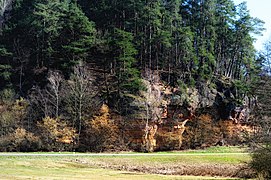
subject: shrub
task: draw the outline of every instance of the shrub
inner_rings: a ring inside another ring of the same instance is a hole
[[[41,137],[43,150],[55,151],[72,150],[73,147],[74,149],[74,141],[77,135],[75,129],[72,128],[68,126],[68,125],[65,121],[48,117],[46,117],[40,122],[38,122],[38,126],[40,130],[40,135]]]
[[[4,136],[14,132],[17,128],[22,127],[23,127],[25,118],[26,116],[28,104],[26,100],[22,98],[20,98],[15,101],[11,99],[8,101],[9,100],[2,101],[4,100],[0,100],[0,136]],[[0,95],[1,97],[1,93]]]
[[[180,144],[182,139],[182,135],[181,135],[177,133],[172,132],[158,131],[157,135],[156,136],[158,148],[160,150],[179,150],[180,148]]]
[[[40,147],[40,139],[32,133],[31,132],[27,132],[25,129],[21,128],[17,128],[13,134],[13,139],[16,150],[22,152],[33,151],[37,151]]]
[[[3,104],[8,104],[12,103],[15,96],[15,94],[14,90],[7,88],[1,91],[0,92],[0,102],[5,103]]]
[[[32,133],[25,130],[26,129],[21,128],[17,128],[14,132],[0,138],[0,151],[12,152],[16,151],[17,152],[23,152],[36,151],[40,149],[40,147],[41,143],[39,138]]]
[[[197,117],[191,122],[191,126],[187,127],[186,131],[184,135],[184,144],[191,148],[197,148],[203,146],[209,146],[214,144],[217,140],[220,135],[219,129],[217,126],[217,125],[213,120],[212,116],[211,116],[207,114],[203,114],[198,117]]]
[[[110,118],[109,109],[107,105],[103,105],[100,110],[100,114],[96,116],[92,117],[94,118],[87,122],[86,123],[86,129],[84,133],[85,135],[85,140],[86,141],[82,142],[85,147],[86,150],[103,151],[108,150],[115,149],[117,145],[118,135],[118,128]]]
[[[258,149],[252,153],[252,160],[250,163],[251,168],[255,170],[259,179],[271,179],[271,145],[268,145],[264,147]]]

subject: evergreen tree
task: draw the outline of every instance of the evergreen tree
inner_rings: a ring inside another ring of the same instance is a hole
[[[253,35],[261,33],[263,22],[256,18],[251,17],[245,3],[234,5],[233,0],[93,0],[56,0],[52,1],[38,0],[13,0],[11,10],[4,5],[0,3],[0,90],[13,89],[15,93],[30,99],[31,94],[27,91],[33,87],[40,87],[36,93],[40,95],[36,99],[48,116],[55,114],[60,117],[65,114],[82,137],[81,130],[84,131],[86,120],[92,115],[89,109],[94,109],[93,100],[94,95],[100,101],[105,101],[122,115],[129,112],[129,107],[139,91],[143,89],[141,79],[146,79],[153,83],[161,80],[171,86],[196,86],[203,85],[205,80],[209,82],[225,76],[236,84],[234,96],[241,99],[246,95],[253,95],[258,84],[259,76],[262,72],[265,57],[270,57],[266,54],[257,57],[253,45],[254,39]],[[47,96],[58,97],[59,92],[45,96],[46,86],[54,81],[46,78],[51,71],[61,72],[64,76],[59,81],[70,79],[68,82],[73,92],[66,104],[57,99],[53,101]],[[48,108],[51,102],[55,102],[55,113],[48,113]],[[35,114],[28,118],[37,120],[40,116],[40,112],[30,112]],[[89,86],[90,78],[93,86],[99,84],[99,93]],[[66,113],[60,108],[62,104],[67,108]],[[73,67],[78,67],[76,71],[72,74]],[[85,65],[83,69],[76,64]],[[35,111],[39,111],[36,107]]]
[[[6,51],[6,49],[2,47],[2,49],[0,46],[0,91],[4,89],[5,88],[7,88],[5,87],[12,84],[10,84],[11,82],[11,67],[9,63],[5,60],[7,56],[11,55]]]
[[[255,52],[256,52],[253,46],[254,39],[251,34],[259,34],[259,33],[262,29],[263,23],[262,21],[256,18],[252,18],[249,14],[246,3],[241,3],[240,5],[236,6],[236,19],[233,23],[232,35],[233,39],[232,46],[231,57],[228,64],[226,72],[226,76],[230,77],[234,79],[243,79],[243,78],[247,71],[246,67],[250,67],[250,66],[255,60]]]
[[[43,4],[40,3],[35,6],[37,10],[36,14],[39,18],[34,18],[38,20],[41,17],[41,21],[37,21],[37,29],[39,29],[43,32],[37,34],[40,34],[42,39],[40,42],[45,41],[46,45],[41,47],[41,50],[47,52],[48,56],[48,60],[54,60],[50,65],[55,68],[65,68],[73,66],[80,61],[85,60],[88,55],[89,50],[94,42],[95,31],[94,24],[89,21],[77,4],[72,2],[66,1],[54,1],[52,2],[46,2]]]
[[[53,56],[56,50],[54,46],[57,41],[56,40],[57,38],[60,34],[61,29],[63,29],[63,25],[64,25],[63,19],[65,16],[68,10],[68,5],[66,1],[60,2],[62,1],[56,0],[58,1],[42,1],[38,3],[35,4],[34,15],[32,18],[34,19],[32,26],[34,27],[37,45],[37,66],[44,66],[48,67],[52,64]]]
[[[180,9],[181,0],[176,0],[174,1],[166,1],[165,8],[165,17],[168,19],[163,20],[163,30],[167,36],[166,37],[164,43],[167,46],[162,46],[163,48],[161,53],[163,58],[168,60],[167,64],[163,64],[161,68],[167,67],[168,73],[168,82],[186,81],[186,79],[190,80],[192,77],[192,73],[197,63],[195,61],[195,56],[193,46],[193,34],[190,28],[185,21],[185,15],[183,15],[183,8]],[[167,52],[171,52],[168,55]]]
[[[58,55],[57,55],[60,63],[64,68],[68,67],[72,67],[80,61],[87,61],[87,57],[89,56],[90,50],[94,45],[95,41],[95,35],[96,29],[95,31],[94,23],[89,20],[75,2],[68,5],[68,10],[63,19],[63,27],[60,32],[60,36],[57,39],[58,42],[62,42],[59,45]]]
[[[232,29],[232,25],[234,22],[235,16],[236,14],[235,7],[234,3],[230,0],[223,0],[217,2],[215,15],[217,19],[216,20],[216,24],[215,28],[217,36],[216,38],[215,45],[215,50],[216,66],[215,73],[221,75],[225,75],[225,74],[227,67],[227,63],[231,58],[231,47],[233,43]]]
[[[215,0],[205,1],[207,0],[188,0],[184,2],[184,8],[187,20],[188,23],[191,29],[194,34],[194,38],[193,43],[196,55],[197,60],[196,67],[196,78],[210,79],[213,73],[215,64],[214,51],[214,44],[216,36],[215,31],[215,7],[216,3]]]
[[[116,63],[116,74],[118,81],[118,93],[130,93],[134,94],[138,92],[142,87],[141,82],[139,70],[135,68],[136,62],[135,56],[137,52],[132,42],[133,40],[133,35],[130,33],[119,29],[115,29],[114,32],[113,36],[112,45],[114,48]]]
[[[9,72],[10,80],[12,83],[14,89],[19,90],[18,92],[22,95],[24,94],[24,86],[27,86],[26,80],[31,78],[31,76],[28,76],[32,68],[31,57],[35,52],[33,36],[32,35],[32,30],[30,24],[32,20],[29,15],[32,10],[33,10],[35,1],[25,1],[20,0],[12,2],[12,10],[8,13],[7,18],[3,27],[2,32],[2,36],[0,36],[0,44],[2,44],[5,50],[4,51],[6,55],[1,56],[1,65],[3,62],[7,68],[8,66],[10,70]]]

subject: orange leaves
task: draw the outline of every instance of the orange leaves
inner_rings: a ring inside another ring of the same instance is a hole
[[[118,127],[110,117],[109,111],[109,107],[107,105],[103,104],[99,111],[100,113],[99,115],[92,117],[94,118],[85,123],[87,128],[85,134],[88,138],[87,142],[84,143],[90,146],[97,151],[105,150],[110,149],[114,146],[118,138]]]
[[[72,143],[77,135],[75,129],[72,128],[68,126],[65,122],[58,120],[60,119],[49,118],[51,117],[46,117],[40,122],[38,122],[38,126],[42,131],[43,138],[47,136],[54,141],[68,144]]]

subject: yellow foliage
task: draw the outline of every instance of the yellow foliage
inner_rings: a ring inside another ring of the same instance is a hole
[[[14,136],[15,134],[15,138],[16,136],[19,140],[20,139],[26,136],[26,130],[22,128],[17,128],[15,131]]]
[[[113,132],[115,128],[115,126],[111,120],[109,118],[109,113],[105,113],[99,116],[96,116],[92,119],[90,123],[90,127],[93,132],[95,132],[95,134],[100,134],[98,135],[104,136],[109,134]]]
[[[7,132],[15,131],[16,128],[22,126],[23,126],[23,121],[25,118],[27,113],[27,108],[28,104],[26,100],[22,98],[18,99],[15,102],[13,101],[9,103],[6,103],[0,104],[0,123],[2,126],[3,127],[8,127],[9,129]],[[2,132],[0,135],[6,135],[6,133],[2,128]]]
[[[15,102],[14,107],[13,105],[13,110],[18,111],[25,111],[28,105],[28,102],[23,98],[21,96],[19,100],[18,98]]]
[[[105,104],[104,103],[100,109],[100,113],[103,114],[109,113],[109,107]]]
[[[12,150],[20,151],[33,150],[37,150],[37,149],[39,145],[38,145],[40,141],[39,137],[36,136],[32,133],[27,131],[23,128],[17,128],[13,133],[7,136],[6,135],[6,139],[12,142],[13,147],[8,147],[11,148],[15,148]]]
[[[102,130],[103,131],[108,130],[106,129],[111,129],[112,126],[113,128],[113,124],[109,117],[110,116],[109,111],[109,107],[106,105],[104,103],[100,109],[100,113],[102,113],[98,116],[94,116],[94,118],[90,121],[90,125],[92,129],[98,132]]]
[[[58,135],[58,128],[59,122],[58,124],[57,119],[52,118],[48,117],[46,117],[41,121],[43,122],[38,122],[38,126],[42,128],[43,130],[47,132],[53,137],[59,136]]]
[[[59,130],[58,139],[57,137],[57,142],[59,142],[67,144],[71,144],[73,142],[77,135],[75,130],[73,128],[69,127],[64,127],[64,128]]]
[[[33,133],[28,132],[23,128],[17,128],[14,133],[13,135],[15,140],[16,145],[17,144],[24,140],[25,139],[31,139],[37,141],[38,141],[38,138],[36,136],[35,137]]]
[[[100,115],[96,116],[94,116],[92,120],[88,121],[87,124],[88,129],[86,131],[88,137],[89,135],[89,145],[90,145],[97,150],[103,150],[113,146],[118,136],[117,134],[118,130],[118,128],[110,118],[109,109],[108,105],[103,104],[100,110]]]
[[[42,130],[44,134],[44,136],[49,135],[49,137],[57,142],[66,143],[70,144],[71,143],[72,143],[77,135],[75,129],[68,127],[68,126],[65,122],[58,120],[60,119],[49,118],[51,117],[47,117],[43,119],[42,122],[38,122],[38,125]]]
[[[110,122],[108,118],[109,118],[109,115],[108,114],[104,114],[100,116],[95,116],[93,120],[92,120],[90,124],[91,124],[92,129],[94,129],[98,131],[103,130],[107,129],[105,128],[110,128]]]

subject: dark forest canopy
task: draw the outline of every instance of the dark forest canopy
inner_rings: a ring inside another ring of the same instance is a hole
[[[5,129],[1,129],[1,135],[7,135],[20,126],[31,131],[32,126],[45,128],[46,124],[62,124],[56,120],[42,118],[49,117],[63,119],[74,129],[65,129],[77,133],[79,137],[90,124],[86,123],[86,119],[91,119],[97,110],[98,104],[105,102],[118,113],[122,115],[123,109],[128,113],[124,96],[135,97],[141,90],[145,90],[143,79],[151,81],[155,78],[153,74],[158,74],[164,83],[173,87],[194,87],[203,82],[212,82],[221,76],[234,81],[238,85],[239,93],[251,93],[262,67],[262,56],[258,57],[253,45],[255,34],[259,35],[263,29],[263,21],[250,16],[246,3],[235,5],[232,0],[56,0],[52,1],[42,0],[7,0],[2,2],[0,9],[0,82],[1,99],[0,109],[6,107],[10,111],[5,116],[11,118],[16,115],[10,123],[5,122]],[[17,100],[15,104],[8,104],[10,99]],[[107,115],[100,116],[106,120]],[[22,110],[15,109],[29,107]]]
[[[43,83],[41,78],[44,78],[49,70],[60,70],[67,76],[71,73],[72,67],[79,62],[92,63],[115,74],[119,81],[131,80],[121,85],[125,90],[137,91],[133,84],[138,85],[136,79],[140,78],[139,72],[146,72],[150,70],[157,70],[163,72],[169,81],[175,85],[178,81],[190,82],[211,79],[216,75],[221,75],[240,80],[248,79],[257,66],[256,58],[256,52],[253,46],[253,34],[261,34],[263,22],[256,18],[251,17],[245,3],[236,5],[230,0],[167,0],[138,1],[128,0],[77,1],[63,0],[49,1],[35,0],[31,1],[17,0],[12,3],[11,8],[7,9],[1,18],[5,20],[2,26],[0,43],[1,47],[1,87],[11,86],[24,95],[33,85]]]

